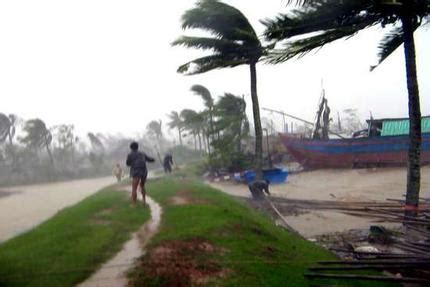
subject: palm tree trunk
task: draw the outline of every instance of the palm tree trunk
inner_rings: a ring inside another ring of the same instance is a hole
[[[413,28],[412,17],[404,16],[401,18],[404,34],[404,48],[406,69],[408,96],[409,120],[410,121],[409,136],[410,141],[408,153],[407,174],[407,185],[406,198],[405,215],[412,216],[416,216],[418,212],[418,208],[420,187],[420,158],[421,136],[421,116],[416,66],[414,38],[413,34],[414,30]]]
[[[45,143],[45,146],[50,160],[51,166],[53,169],[54,171],[54,161],[52,153],[49,147],[49,144],[47,143]]]
[[[180,146],[182,146],[182,139],[181,130],[182,129],[178,128],[178,133]]]
[[[199,150],[201,153],[202,149],[202,144],[200,132],[197,132],[197,135],[199,143]]]
[[[256,179],[260,181],[263,177],[262,168],[262,129],[261,125],[259,105],[257,93],[257,87],[256,66],[256,62],[252,62],[250,65],[251,87],[251,94],[253,110],[254,125],[255,131],[255,163]]]
[[[12,169],[15,170],[16,170],[18,166],[17,161],[17,157],[14,148],[12,136],[11,132],[9,130],[8,136],[9,140],[10,150],[12,158]]]
[[[193,132],[194,144],[194,150],[197,151],[197,145],[196,136],[195,132]]]

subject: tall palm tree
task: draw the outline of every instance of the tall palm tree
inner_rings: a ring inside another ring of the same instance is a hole
[[[10,132],[11,126],[12,126],[10,121],[9,117],[2,113],[0,113],[0,144],[6,141],[7,138]]]
[[[262,131],[260,117],[260,112],[257,93],[257,87],[256,64],[267,52],[270,47],[264,47],[260,41],[255,31],[245,16],[237,9],[231,6],[216,0],[201,0],[196,4],[195,8],[186,11],[182,18],[182,29],[199,29],[209,32],[210,36],[206,37],[198,37],[182,36],[172,43],[172,45],[181,45],[186,47],[212,51],[211,55],[195,59],[179,67],[178,72],[190,75],[204,73],[214,69],[223,68],[230,68],[245,64],[250,66],[251,97],[252,99],[255,133],[256,139],[255,152],[256,156],[255,161],[257,177],[262,178]]]
[[[183,122],[178,112],[174,111],[170,111],[172,112],[167,116],[170,118],[170,122],[168,124],[169,128],[172,129],[176,128],[178,131],[179,142],[182,147],[182,136]]]
[[[425,22],[429,22],[430,8],[430,0],[294,0],[289,0],[290,3],[294,2],[302,6],[288,15],[280,15],[274,20],[266,20],[267,29],[264,34],[268,39],[280,41],[294,36],[307,34],[310,35],[288,44],[286,49],[279,51],[273,55],[272,62],[281,62],[292,57],[305,54],[311,50],[322,46],[335,40],[351,36],[359,31],[375,25],[379,25],[390,28],[379,45],[379,59],[378,66],[382,62],[395,50],[404,43],[408,97],[409,117],[410,122],[409,133],[410,141],[408,155],[406,205],[406,215],[412,215],[416,214],[419,201],[420,181],[421,116],[415,56],[414,31]]]
[[[53,137],[51,131],[47,128],[45,123],[39,119],[32,119],[27,121],[26,121],[24,125],[23,130],[26,134],[22,139],[21,137],[21,142],[28,146],[27,147],[38,150],[43,147],[45,148],[48,154],[52,166],[54,169],[54,161],[53,156],[51,150],[51,145]]]
[[[194,139],[195,150],[197,150],[197,144],[196,137],[198,138],[199,142],[199,148],[200,152],[202,150],[201,137],[200,133],[202,132],[204,123],[204,119],[203,116],[199,113],[193,110],[189,109],[185,109],[181,111],[180,115],[183,120],[184,124],[184,127],[193,135]]]
[[[160,141],[163,135],[162,130],[162,122],[161,120],[157,121],[154,120],[149,123],[148,122],[147,129],[148,133],[154,135],[158,142],[159,141]]]
[[[194,85],[191,87],[191,91],[202,98],[204,102],[205,107],[207,108],[207,112],[209,116],[210,129],[210,133],[213,139],[214,133],[213,118],[214,100],[209,90],[205,87],[201,85]]]
[[[205,128],[206,132],[207,131],[204,135],[204,139],[206,139],[208,153],[209,155],[209,165],[211,165],[211,142],[213,142],[214,136],[214,121],[213,117],[214,109],[214,100],[209,90],[205,87],[201,85],[194,85],[191,87],[191,91],[195,94],[199,96],[203,99],[206,110],[203,111],[202,114],[203,117],[207,118],[207,119],[209,123],[209,129]]]

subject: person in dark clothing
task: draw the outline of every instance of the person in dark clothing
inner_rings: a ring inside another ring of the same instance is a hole
[[[166,154],[163,161],[163,165],[165,173],[171,173],[172,171],[173,159],[171,154]]]
[[[267,180],[257,180],[252,182],[248,185],[248,186],[254,200],[260,200],[264,198],[264,192],[268,194],[266,195],[270,195],[269,188],[269,181]]]
[[[155,162],[154,158],[147,156],[145,153],[138,151],[138,143],[133,141],[130,145],[131,152],[127,155],[126,165],[130,167],[130,176],[132,179],[132,192],[131,197],[133,202],[137,202],[137,189],[140,184],[143,201],[144,205],[146,202],[146,193],[145,186],[148,170],[147,172],[146,162]]]

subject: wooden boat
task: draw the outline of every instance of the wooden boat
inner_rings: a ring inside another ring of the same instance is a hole
[[[408,134],[404,134],[408,129],[408,125],[404,124],[407,119],[382,119],[369,121],[369,132],[370,136],[358,138],[320,140],[308,139],[303,139],[291,136],[290,134],[280,134],[281,139],[289,154],[306,168],[314,169],[317,168],[344,168],[378,166],[392,166],[405,165],[407,162],[407,156],[409,144],[409,138]],[[421,163],[426,164],[430,163],[430,117],[424,117],[422,123]]]

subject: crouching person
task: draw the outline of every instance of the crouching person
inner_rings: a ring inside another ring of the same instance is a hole
[[[248,185],[248,186],[254,200],[261,200],[264,198],[265,194],[270,195],[269,188],[269,181],[267,180],[257,180],[252,182]]]

